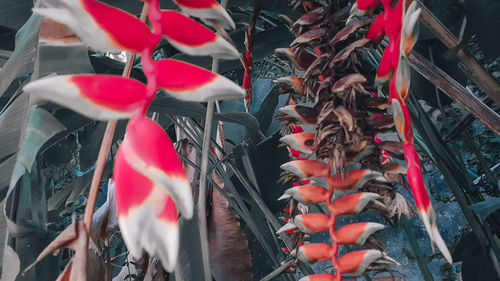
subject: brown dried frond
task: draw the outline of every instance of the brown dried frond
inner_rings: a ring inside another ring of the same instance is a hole
[[[373,236],[369,236],[366,241],[364,245],[368,248],[371,249],[375,249],[385,252],[387,251],[384,246],[382,242],[380,240]]]
[[[299,181],[300,179],[298,176],[288,171],[283,171],[285,172],[281,172],[280,176],[280,181],[286,184]]]
[[[412,215],[417,213],[416,212],[414,208],[413,208],[402,194],[398,192],[394,192],[392,196],[384,196],[383,199],[384,203],[389,211],[389,217],[394,219],[397,215],[398,222],[403,214],[406,216],[410,219]]]

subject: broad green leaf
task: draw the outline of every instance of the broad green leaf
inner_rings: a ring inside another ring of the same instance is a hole
[[[475,203],[469,206],[469,208],[475,212],[478,215],[484,219],[497,210],[500,209],[500,198],[498,197],[493,197],[495,198],[490,198],[486,200],[481,202]]]
[[[9,59],[0,71],[0,96],[2,96],[13,80],[21,76],[27,75],[33,72],[34,68],[34,63],[37,52],[38,41],[41,22],[41,16],[33,14],[29,19],[17,33],[16,38],[15,49]]]
[[[30,111],[30,115],[29,119],[19,153],[14,171],[12,175],[9,187],[9,193],[10,193],[19,179],[26,171],[31,172],[31,168],[38,152],[38,151],[46,141],[59,132],[66,128],[56,120],[50,113],[43,109],[33,106]]]
[[[154,100],[150,107],[151,110],[172,115],[204,119],[205,117],[206,108],[202,104],[194,102],[188,102],[182,101],[169,97],[161,97]],[[216,121],[220,121],[233,123],[242,125],[251,132],[251,136],[255,134],[259,131],[259,123],[255,117],[250,114],[241,112],[232,112],[230,113],[214,113],[213,119]]]

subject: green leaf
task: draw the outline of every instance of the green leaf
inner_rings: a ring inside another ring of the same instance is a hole
[[[26,171],[31,172],[31,168],[39,150],[47,140],[59,132],[66,128],[56,120],[50,113],[43,109],[33,106],[30,111],[30,116],[18,156],[15,168],[11,178],[8,194],[10,193],[19,179]]]
[[[27,75],[33,72],[35,57],[37,53],[37,49],[39,36],[39,32],[41,24],[41,16],[33,14],[18,32],[17,31],[16,38],[15,49],[11,56],[0,71],[0,95],[2,96],[13,80],[21,76]]]
[[[150,110],[172,115],[195,118],[204,119],[205,117],[206,108],[202,104],[194,102],[188,102],[182,101],[169,97],[162,97],[154,100],[150,107]],[[220,121],[233,123],[243,125],[246,129],[250,131],[250,135],[254,135],[260,131],[258,120],[250,114],[242,112],[232,112],[230,113],[214,113],[213,119],[216,121]]]
[[[490,198],[484,201],[473,204],[468,207],[475,212],[478,215],[483,218],[483,219],[487,217],[492,213],[499,209],[500,209],[500,198],[498,197],[493,197],[495,198]]]

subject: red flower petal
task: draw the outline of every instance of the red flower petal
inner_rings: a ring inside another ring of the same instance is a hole
[[[239,53],[231,44],[221,37],[216,34],[208,28],[194,20],[176,11],[170,10],[164,10],[162,14],[161,22],[162,26],[162,30],[168,41],[179,50],[187,54],[199,56],[210,55],[216,58],[227,59],[239,59]]]
[[[199,101],[199,102],[218,99],[228,99],[241,98],[245,97],[245,91],[240,87],[230,80],[222,76],[200,67],[181,61],[170,59],[163,59],[155,62],[157,68],[158,74],[157,80],[158,86],[166,91],[172,96],[180,100],[193,101]]]
[[[90,118],[100,120],[108,120],[129,118],[134,113],[143,109],[146,104],[146,86],[137,80],[114,75],[80,74],[82,75],[65,75],[48,77],[37,80],[28,84],[24,87],[25,91],[35,96],[39,99],[46,100],[62,105]]]

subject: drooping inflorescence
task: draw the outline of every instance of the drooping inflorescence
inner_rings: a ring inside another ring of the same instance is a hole
[[[117,151],[114,167],[114,179],[116,183],[116,198],[120,228],[127,247],[135,257],[140,258],[144,251],[159,258],[165,269],[172,272],[177,260],[179,243],[178,210],[187,220],[193,216],[193,199],[189,181],[170,139],[159,124],[144,115],[159,89],[163,89],[174,98],[191,101],[244,98],[244,90],[226,78],[194,65],[171,59],[154,60],[151,55],[163,36],[178,50],[191,55],[207,55],[224,59],[237,59],[241,56],[231,43],[196,21],[178,12],[169,10],[162,11],[159,7],[159,0],[146,0],[148,7],[148,16],[152,29],[134,16],[122,10],[95,0],[43,0],[44,7],[34,9],[35,13],[67,25],[85,43],[96,52],[125,51],[141,54],[142,68],[147,78],[147,86],[131,78],[109,75],[87,74],[51,76],[34,81],[25,86],[24,90],[38,100],[50,101],[67,107],[92,119],[105,120],[130,119],[124,140]],[[175,0],[182,11],[216,27],[234,28],[234,23],[224,9],[214,0],[203,0],[193,1]]]
[[[438,232],[433,211],[422,176],[418,156],[414,149],[409,112],[406,103],[410,82],[407,56],[415,42],[419,32],[414,30],[419,12],[413,1],[399,1],[393,6],[393,1],[357,1],[350,11],[346,1],[333,1],[325,7],[315,1],[293,0],[293,7],[304,14],[297,20],[288,18],[291,32],[297,37],[292,43],[290,49],[276,49],[277,55],[290,62],[293,75],[276,80],[283,91],[288,91],[294,100],[312,100],[313,104],[290,104],[280,109],[278,119],[293,128],[297,123],[316,126],[314,132],[295,132],[285,136],[280,140],[289,146],[296,160],[283,164],[283,179],[288,182],[303,179],[326,178],[328,188],[316,185],[298,185],[286,191],[281,199],[292,198],[292,205],[325,203],[330,214],[297,214],[292,212],[291,217],[281,231],[297,230],[309,234],[325,231],[330,233],[332,244],[304,244],[293,252],[299,260],[311,262],[331,259],[336,274],[323,273],[307,276],[302,280],[341,280],[343,273],[358,275],[366,271],[383,269],[385,264],[397,262],[387,256],[380,243],[369,237],[367,246],[377,248],[357,251],[338,257],[338,246],[342,244],[364,244],[370,235],[383,228],[382,224],[367,222],[355,223],[336,228],[337,216],[359,213],[367,208],[377,209],[389,220],[405,215],[410,216],[413,210],[401,194],[396,191],[396,185],[411,186],[418,210],[431,239],[439,248],[447,260],[452,261],[444,242]],[[390,41],[376,74],[367,47],[380,43],[386,34]],[[374,18],[357,18],[376,9],[382,2],[385,13]],[[384,81],[391,81],[387,99],[381,95]],[[394,162],[393,158],[406,159],[406,167]],[[387,139],[394,132],[399,136],[399,140]],[[387,111],[391,106],[392,114]]]

